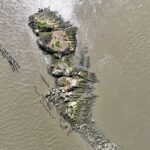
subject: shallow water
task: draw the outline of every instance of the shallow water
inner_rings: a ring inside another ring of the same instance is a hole
[[[106,136],[124,146],[124,149],[129,150],[142,150],[140,149],[149,150],[150,148],[150,131],[149,127],[150,123],[150,100],[149,102],[150,94],[150,19],[150,2],[147,0],[140,1],[140,0],[104,0],[100,2],[102,3],[86,1],[78,8],[78,22],[81,24],[80,29],[81,36],[79,37],[84,40],[85,44],[89,47],[88,50],[91,57],[91,70],[97,74],[100,81],[96,86],[96,92],[99,96],[96,102],[94,110],[94,116],[95,120]]]
[[[14,0],[12,1],[8,0],[2,1],[0,0],[0,42],[11,54],[19,64],[21,68],[18,73],[11,70],[6,60],[0,56],[0,150],[61,150],[59,149],[68,150],[72,149],[75,150],[90,150],[89,145],[82,140],[78,134],[74,133],[67,137],[67,130],[60,129],[58,118],[54,112],[53,114],[56,119],[52,119],[49,114],[40,103],[41,98],[35,92],[34,86],[36,86],[38,90],[41,94],[45,94],[48,90],[48,88],[41,79],[40,74],[45,78],[51,87],[53,87],[53,81],[47,73],[46,62],[41,51],[38,48],[36,42],[36,38],[28,26],[28,16],[37,11],[39,7],[48,7],[48,4],[45,0],[42,4],[39,0],[31,1],[22,0],[20,1]]]
[[[36,42],[36,38],[30,29],[27,24],[28,20],[28,16],[37,11],[38,8],[51,6],[52,10],[57,10],[63,15],[65,19],[70,19],[79,26],[79,32],[78,37],[81,42],[82,39],[82,46],[88,46],[88,54],[91,58],[91,66],[90,70],[96,73],[101,83],[97,83],[95,92],[99,95],[94,108],[94,117],[98,126],[105,134],[108,137],[119,144],[124,146],[124,149],[131,150],[150,150],[150,131],[149,127],[150,121],[150,100],[150,54],[149,50],[150,46],[150,2],[147,0],[140,1],[140,0],[78,0],[36,0],[32,1],[20,0],[0,0],[0,42],[13,56],[17,61],[21,67],[19,73],[13,73],[6,61],[0,55],[0,150],[49,150],[90,150],[89,145],[82,140],[79,135],[73,133],[69,136],[66,135],[67,130],[62,130],[59,126],[59,121],[55,113],[56,119],[52,119],[39,102],[41,98],[35,93],[34,86],[36,86],[41,93],[45,93],[49,88],[41,81],[40,74],[42,74],[52,87],[53,81],[47,73],[45,60],[42,53],[38,48]]]

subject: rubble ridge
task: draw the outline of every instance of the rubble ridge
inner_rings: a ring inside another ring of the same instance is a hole
[[[29,17],[29,25],[37,37],[38,37],[37,42],[41,50],[45,51],[52,56],[52,62],[51,66],[49,70],[50,75],[54,77],[56,85],[56,87],[51,89],[46,96],[47,106],[49,107],[51,103],[55,106],[58,113],[64,120],[64,121],[68,123],[73,131],[80,133],[83,138],[96,150],[117,150],[120,148],[116,144],[107,139],[102,133],[96,126],[92,114],[92,107],[94,103],[97,96],[93,94],[94,84],[97,80],[96,75],[93,73],[89,72],[87,68],[77,67],[75,64],[73,57],[75,53],[77,45],[77,37],[76,39],[77,31],[77,27],[75,27],[69,22],[65,22],[57,12],[52,11],[48,8],[44,8],[46,9],[41,9],[33,15]]]

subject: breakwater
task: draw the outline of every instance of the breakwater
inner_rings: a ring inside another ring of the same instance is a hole
[[[83,138],[96,150],[117,150],[119,149],[117,145],[106,138],[102,133],[96,126],[92,114],[92,107],[94,103],[97,96],[93,94],[94,83],[97,82],[96,75],[93,73],[89,72],[87,68],[76,64],[74,56],[76,51],[77,44],[77,40],[76,36],[77,32],[77,28],[73,26],[70,22],[64,22],[60,15],[56,12],[51,11],[47,8],[48,9],[41,9],[35,14],[29,17],[29,25],[38,38],[37,43],[40,49],[46,54],[51,56],[52,62],[51,66],[49,70],[50,75],[54,77],[55,83],[55,87],[50,90],[46,96],[47,106],[51,106],[51,102],[55,106],[58,113],[63,118],[66,123],[66,127],[70,126],[73,131],[80,133]],[[84,55],[83,58],[81,56],[82,61],[84,59]]]

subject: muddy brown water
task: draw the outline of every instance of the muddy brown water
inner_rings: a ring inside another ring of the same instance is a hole
[[[106,136],[121,145],[123,145],[125,150],[150,150],[150,100],[150,45],[150,2],[147,0],[81,0],[76,1],[66,0],[46,0],[42,1],[38,0],[31,1],[21,0],[0,0],[0,42],[12,55],[17,61],[21,67],[20,71],[17,73],[12,72],[6,60],[0,56],[0,150],[80,150],[91,150],[88,144],[77,134],[73,133],[69,136],[65,133],[68,131],[60,129],[57,114],[53,113],[56,119],[52,119],[39,102],[41,98],[34,92],[34,86],[36,86],[40,92],[44,94],[49,88],[41,81],[40,74],[47,80],[51,87],[53,86],[53,79],[47,74],[46,61],[42,53],[38,48],[36,42],[36,38],[30,29],[27,24],[28,20],[28,16],[35,12],[40,8],[52,5],[54,9],[58,10],[67,18],[73,18],[73,21],[77,23],[79,27],[79,32],[78,37],[80,42],[82,39],[82,46],[88,46],[88,54],[91,58],[91,71],[96,73],[100,81],[96,86],[95,93],[100,96],[97,100],[93,109],[95,120],[98,126]]]
[[[150,150],[150,101],[150,42],[150,1],[146,0],[104,0],[99,4],[95,0],[95,4],[88,1],[81,5],[78,11],[79,11],[78,18],[81,25],[80,29],[82,33],[81,37],[85,42],[89,48],[89,54],[91,57],[91,70],[97,74],[100,81],[96,86],[96,92],[99,96],[95,104],[94,113],[95,120],[106,136],[124,146],[124,149],[129,150]]]

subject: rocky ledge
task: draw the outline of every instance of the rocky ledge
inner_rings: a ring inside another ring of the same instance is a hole
[[[84,68],[81,66],[76,65],[73,58],[74,56],[77,44],[76,33],[77,35],[77,28],[73,26],[70,22],[64,22],[60,15],[55,12],[51,11],[48,9],[41,9],[35,14],[29,17],[29,25],[37,36],[38,37],[37,42],[40,48],[45,51],[52,56],[52,63],[49,69],[49,73],[53,76],[56,82],[56,87],[51,89],[46,96],[46,100],[48,107],[52,103],[55,107],[60,116],[65,120],[65,122],[69,124],[73,131],[80,133],[85,140],[96,150],[117,150],[119,149],[117,145],[106,138],[96,126],[92,114],[92,107],[94,103],[97,96],[93,94],[94,83],[98,81],[97,80],[95,74],[88,71],[87,68]]]
[[[39,12],[29,17],[29,25],[32,29],[35,34],[39,37],[37,41],[38,44],[40,48],[56,57],[60,58],[65,55],[72,53],[75,51],[77,42],[76,40],[76,36],[77,28],[72,26],[69,22],[64,22],[59,15],[58,16],[56,12],[49,11],[49,9],[40,9]]]

